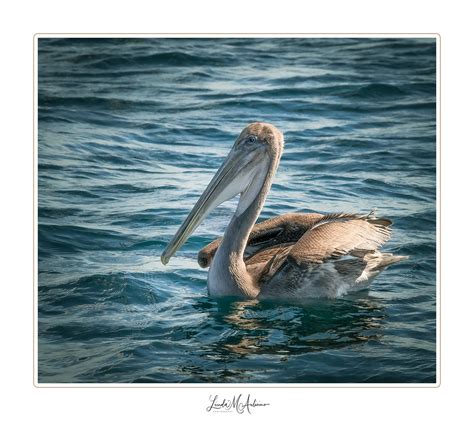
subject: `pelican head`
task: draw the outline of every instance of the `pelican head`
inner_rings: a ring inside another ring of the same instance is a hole
[[[272,124],[257,122],[248,125],[239,135],[225,160],[187,217],[161,255],[161,262],[166,265],[170,259],[212,210],[222,203],[241,193],[241,197],[236,212],[237,216],[248,208],[260,190],[264,181],[268,179],[270,183],[278,165],[284,145],[283,134]]]

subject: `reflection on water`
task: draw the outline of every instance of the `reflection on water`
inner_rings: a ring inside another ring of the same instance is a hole
[[[225,327],[215,342],[206,346],[201,355],[216,361],[227,362],[257,354],[279,356],[283,361],[288,354],[294,355],[353,346],[369,341],[381,341],[383,336],[383,320],[386,316],[383,305],[375,298],[369,296],[364,291],[348,299],[328,300],[320,300],[316,303],[301,302],[290,305],[276,301],[259,301],[255,300],[243,301],[224,299],[218,300],[214,311],[207,311],[207,317],[212,319],[211,324]],[[195,306],[197,311],[203,311],[199,303]]]

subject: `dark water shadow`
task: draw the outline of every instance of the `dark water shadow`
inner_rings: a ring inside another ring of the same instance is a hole
[[[260,361],[255,367],[257,371],[265,367],[265,361],[271,361],[272,365],[286,362],[288,358],[358,346],[362,346],[366,343],[381,342],[383,337],[384,321],[387,315],[381,300],[370,296],[365,290],[346,298],[329,300],[311,300],[294,302],[222,299],[215,300],[208,298],[199,299],[194,305],[195,311],[207,313],[207,326],[222,326],[221,330],[210,336],[202,335],[201,346],[198,352],[200,361],[207,361],[204,365],[184,365],[178,368],[180,372],[189,376],[185,382],[219,382],[252,381],[248,376],[255,361]]]

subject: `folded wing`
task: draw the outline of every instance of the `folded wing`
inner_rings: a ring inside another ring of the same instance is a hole
[[[374,217],[372,213],[366,216],[351,214],[333,214],[324,216],[294,244],[274,254],[260,277],[261,292],[262,296],[268,292],[289,294],[294,290],[299,288],[304,280],[310,278],[321,286],[321,294],[326,296],[337,295],[336,289],[343,283],[355,283],[368,266],[375,271],[374,258],[382,265],[387,255],[383,255],[377,249],[391,237],[391,221]]]
[[[311,263],[318,264],[347,255],[351,255],[357,257],[361,257],[369,252],[374,251],[389,239],[391,235],[391,221],[374,217],[370,214],[362,217],[357,215],[349,214],[338,214],[334,215],[328,215],[321,219],[312,229],[307,231],[293,247],[287,258],[299,265]]]
[[[274,246],[285,244],[294,244],[310,229],[325,216],[318,213],[288,213],[274,218],[269,219],[255,225],[250,235],[245,253],[246,260],[261,251],[269,250],[266,254],[275,252]],[[198,258],[198,262],[200,266],[204,268],[209,266],[223,238],[218,238],[199,251]]]

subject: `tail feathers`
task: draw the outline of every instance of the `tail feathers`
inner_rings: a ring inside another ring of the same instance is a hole
[[[408,256],[396,256],[390,253],[383,253],[377,250],[376,251],[370,252],[364,255],[363,260],[367,263],[362,273],[356,280],[356,285],[364,287],[370,283],[374,277],[381,273],[384,269],[393,264],[407,259],[410,257]]]
[[[364,256],[364,260],[366,260],[368,265],[371,270],[381,270],[391,265],[399,262],[405,260],[409,259],[409,256],[400,256],[394,255],[390,253],[383,253],[378,251],[374,251],[376,252],[369,253]]]

